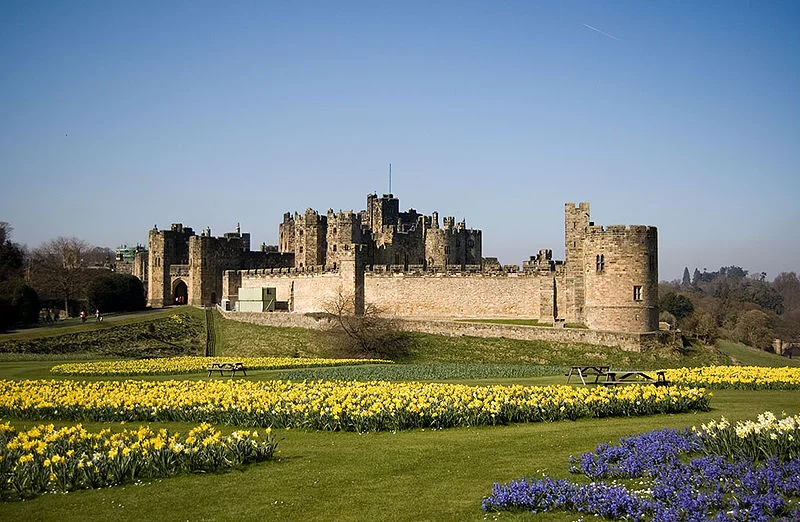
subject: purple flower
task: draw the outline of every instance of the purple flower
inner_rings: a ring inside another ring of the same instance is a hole
[[[495,484],[493,494],[482,502],[485,511],[524,510],[535,512],[564,510],[616,519],[668,522],[677,521],[775,521],[788,520],[800,521],[800,459],[782,461],[774,457],[760,463],[741,457],[733,462],[718,454],[689,458],[703,451],[702,440],[692,432],[663,429],[636,436],[622,438],[618,445],[599,444],[595,451],[570,460],[570,472],[584,474],[595,482],[588,484],[578,484],[546,477],[540,480],[523,479],[503,485]],[[640,492],[622,485],[604,483],[601,479],[636,479],[645,479],[650,488]]]

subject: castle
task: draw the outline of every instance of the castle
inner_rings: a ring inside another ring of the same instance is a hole
[[[446,216],[440,228],[438,213],[426,216],[411,210],[399,212],[399,200],[391,194],[369,194],[366,210],[321,214],[309,208],[302,214],[285,214],[279,226],[279,245],[250,251],[250,235],[239,231],[212,238],[210,229],[197,236],[192,229],[176,223],[168,230],[150,230],[147,265],[149,306],[158,307],[176,303],[211,306],[225,299],[235,302],[240,288],[274,288],[279,309],[302,313],[322,311],[324,302],[341,293],[356,295],[357,307],[369,301],[387,313],[403,317],[527,318],[550,324],[578,323],[594,330],[625,332],[652,332],[658,330],[658,303],[657,228],[652,226],[599,226],[590,221],[589,203],[565,204],[565,260],[552,260],[552,250],[544,249],[523,263],[521,271],[482,257],[482,233]]]
[[[364,262],[369,265],[402,266],[405,271],[413,266],[437,269],[455,266],[464,271],[467,265],[478,267],[482,265],[482,239],[480,230],[467,229],[464,221],[456,223],[454,217],[445,217],[440,229],[437,211],[430,216],[419,215],[413,208],[405,212],[399,212],[399,200],[391,194],[385,194],[379,199],[375,193],[367,196],[367,208],[357,214],[351,211],[334,213],[330,208],[324,217],[309,207],[304,214],[285,214],[279,229],[279,252],[295,253],[295,268],[320,267],[333,270],[337,269],[342,254],[354,244],[360,245]]]

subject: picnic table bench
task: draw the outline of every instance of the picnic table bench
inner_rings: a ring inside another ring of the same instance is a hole
[[[585,378],[594,374],[595,378],[594,383],[598,383],[601,376],[605,376],[610,369],[610,366],[600,365],[577,365],[572,367],[566,375],[568,384],[573,376],[578,376],[583,384],[587,384]]]
[[[225,372],[230,372],[232,378],[235,376],[237,372],[241,372],[245,376],[247,376],[245,367],[242,362],[230,363],[223,363],[213,362],[211,366],[207,368],[208,374],[210,378],[213,372],[219,372],[220,376],[224,376]]]
[[[601,383],[604,385],[611,385],[637,383],[642,383],[653,384],[657,386],[664,386],[668,385],[665,375],[665,370],[611,370],[605,371],[606,380]]]

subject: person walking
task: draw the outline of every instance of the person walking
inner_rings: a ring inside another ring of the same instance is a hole
[[[102,320],[102,316],[99,310],[100,309],[96,309],[96,322],[101,322]]]

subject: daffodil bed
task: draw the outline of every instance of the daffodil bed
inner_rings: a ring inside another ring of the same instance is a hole
[[[647,415],[708,409],[710,394],[701,388],[640,386],[614,387],[582,387],[560,386],[535,387],[511,386],[473,386],[436,383],[393,382],[310,381],[188,380],[153,381],[135,380],[94,382],[47,380],[23,381],[0,380],[0,416],[21,418],[108,421],[180,421],[249,426],[296,427],[359,432],[431,427],[440,428],[597,417]]]
[[[312,358],[270,357],[211,357],[187,356],[149,359],[102,361],[54,365],[51,369],[53,375],[79,376],[144,375],[193,373],[205,371],[212,363],[233,363],[240,362],[248,369],[277,369],[323,367],[360,365],[367,364],[389,364],[393,361],[377,359],[334,359]]]
[[[777,390],[800,389],[800,368],[794,367],[773,368],[769,367],[743,366],[711,366],[705,367],[670,369],[665,371],[666,379],[671,382],[692,386],[701,386],[721,389],[725,388],[740,389],[772,389]]]
[[[493,494],[482,502],[485,511],[567,511],[613,519],[636,521],[672,521],[695,520],[740,521],[800,521],[800,416],[780,418],[769,412],[760,415],[757,421],[742,421],[733,426],[724,419],[704,425],[700,429],[684,430],[664,429],[621,439],[619,445],[599,444],[595,451],[572,460],[571,472],[584,474],[593,481],[587,485],[549,478],[516,480],[504,485],[495,484]]]
[[[261,433],[254,431],[235,431],[226,437],[208,424],[201,424],[183,435],[163,429],[156,431],[146,426],[114,432],[110,429],[104,429],[99,432],[89,432],[79,424],[57,429],[52,425],[42,425],[18,432],[8,423],[0,424],[0,495],[3,500],[15,500],[29,498],[48,491],[61,492],[115,485],[189,472],[213,472],[271,459],[275,453],[276,443],[269,429]]]

